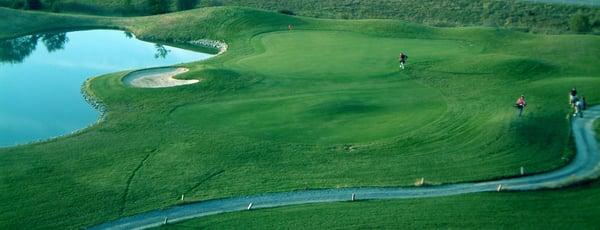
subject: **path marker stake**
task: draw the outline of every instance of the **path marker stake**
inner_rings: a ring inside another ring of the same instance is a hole
[[[416,180],[414,185],[418,187],[421,186],[425,185],[424,184],[424,177],[421,178]]]
[[[525,171],[524,172],[524,168],[522,165],[520,169],[520,174],[523,175],[524,175]]]
[[[502,184],[499,184],[497,188],[497,192],[500,192],[502,189]]]
[[[250,203],[247,208],[247,210],[251,210],[251,209],[253,205],[253,203]]]
[[[351,200],[354,201],[356,200],[356,194],[354,193],[352,193]]]
[[[181,197],[181,201],[184,201],[184,194],[182,194]]]

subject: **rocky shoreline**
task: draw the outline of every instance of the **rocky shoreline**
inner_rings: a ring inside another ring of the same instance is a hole
[[[96,77],[92,77],[85,80],[84,84],[82,84],[81,88],[81,92],[82,96],[84,99],[89,105],[100,113],[100,117],[96,123],[100,122],[103,119],[106,112],[106,108],[104,104],[96,97],[94,96],[92,92],[88,90],[89,83]]]
[[[215,55],[219,55],[227,51],[228,49],[228,44],[222,41],[211,40],[207,39],[198,39],[200,40],[195,40],[184,42],[192,45],[201,46],[218,49],[220,51]]]

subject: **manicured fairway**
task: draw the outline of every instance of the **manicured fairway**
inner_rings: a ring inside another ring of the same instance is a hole
[[[182,193],[188,202],[231,196],[311,188],[412,185],[417,178],[425,177],[428,182],[438,184],[517,176],[522,165],[531,173],[552,170],[565,164],[573,152],[566,115],[568,111],[566,94],[575,85],[591,104],[599,103],[600,38],[596,36],[558,36],[529,34],[490,28],[432,28],[392,20],[323,20],[289,16],[246,8],[217,7],[144,18],[108,18],[28,13],[0,9],[0,14],[20,19],[12,24],[0,21],[0,37],[51,29],[106,27],[127,29],[142,38],[161,40],[193,40],[205,38],[227,41],[230,51],[209,61],[182,65],[191,70],[180,78],[203,80],[200,84],[162,89],[139,89],[125,86],[121,79],[126,73],[114,73],[91,80],[84,88],[105,104],[108,110],[104,122],[76,135],[42,143],[0,150],[0,204],[0,226],[11,228],[56,227],[79,228],[146,211],[178,204]],[[512,105],[520,94],[525,94],[530,104],[524,117],[518,118]],[[401,72],[397,66],[397,54],[405,50],[409,56],[408,68]],[[296,24],[296,31],[287,31],[287,24]],[[476,195],[481,200],[488,199],[487,195]],[[421,201],[397,201],[414,204]],[[44,27],[46,21],[57,22]]]
[[[438,91],[409,79],[406,75],[399,73],[394,58],[402,47],[413,47],[414,53],[422,53],[423,58],[431,59],[449,53],[458,53],[459,43],[452,41],[429,41],[385,39],[379,42],[369,42],[378,38],[353,33],[333,32],[309,32],[298,31],[262,35],[253,40],[256,48],[265,47],[266,51],[261,54],[238,60],[232,64],[236,69],[253,71],[267,76],[272,85],[256,95],[246,96],[209,103],[201,103],[177,108],[171,115],[176,121],[231,133],[238,133],[262,140],[272,140],[285,142],[325,144],[365,143],[412,133],[440,118],[446,110],[445,101]],[[448,51],[444,47],[450,47],[456,49]]]

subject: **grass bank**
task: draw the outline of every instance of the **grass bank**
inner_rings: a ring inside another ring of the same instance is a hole
[[[11,20],[0,21],[1,37],[54,29],[105,27],[126,29],[145,39],[168,41],[195,40],[205,38],[228,42],[230,51],[204,62],[183,64],[191,70],[180,77],[187,79],[204,79],[201,84],[157,90],[137,89],[124,86],[121,80],[125,73],[113,73],[91,80],[88,89],[107,106],[106,121],[79,134],[31,145],[0,149],[0,203],[0,225],[9,228],[80,228],[124,216],[177,204],[182,193],[191,201],[257,193],[328,187],[412,185],[421,176],[434,183],[449,183],[515,176],[523,165],[530,173],[551,170],[565,164],[571,154],[566,98],[569,89],[576,85],[591,103],[598,103],[600,37],[587,35],[536,35],[495,28],[435,28],[394,20],[326,20],[292,16],[240,7],[215,7],[149,17],[113,18],[26,12],[0,9],[0,15],[15,19],[16,27]],[[520,94],[526,94],[530,104],[524,117],[518,118],[512,104]],[[406,51],[410,57],[407,70],[399,71],[396,60],[399,51]],[[295,31],[286,31],[289,24],[295,25]]]
[[[0,13],[4,19],[0,25],[0,39],[13,38],[33,33],[39,33],[49,31],[83,29],[90,28],[117,27],[112,18],[91,16],[79,15],[53,14],[42,12],[28,12],[4,8],[0,8]]]

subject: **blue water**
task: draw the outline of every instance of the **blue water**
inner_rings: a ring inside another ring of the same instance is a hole
[[[87,78],[99,75],[118,71],[170,65],[206,59],[214,55],[165,46],[160,46],[156,44],[139,40],[121,31],[109,30],[90,30],[58,34],[25,36],[14,40],[0,42],[0,146],[10,146],[67,134],[85,127],[96,122],[100,114],[86,102],[81,94],[81,86]],[[38,47],[32,51],[30,47]]]

